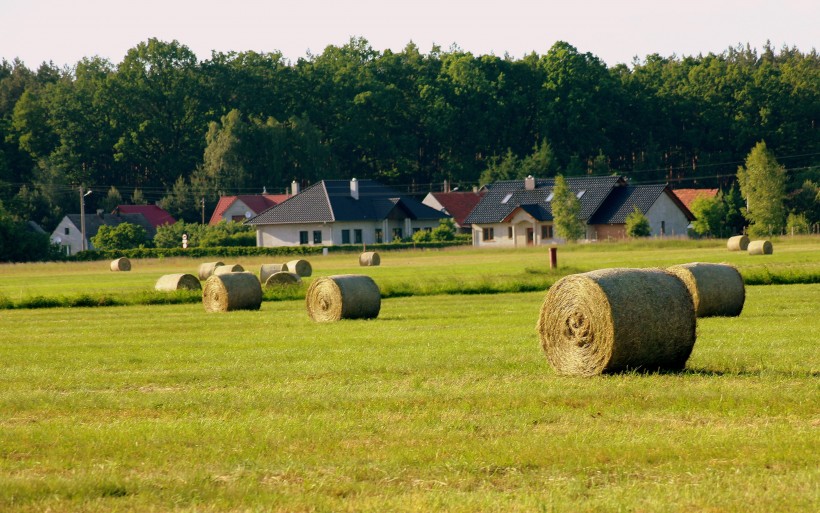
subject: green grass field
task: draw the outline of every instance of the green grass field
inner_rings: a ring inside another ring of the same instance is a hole
[[[748,286],[746,306],[741,317],[700,319],[696,346],[684,372],[669,374],[628,373],[584,379],[556,376],[542,354],[534,326],[545,292],[396,297],[385,299],[378,319],[318,325],[308,320],[303,301],[265,301],[260,311],[205,314],[201,304],[0,310],[0,511],[526,511],[687,512],[816,511],[820,509],[820,350],[820,284]],[[543,251],[455,251],[384,254],[382,268],[353,268],[348,254],[312,260],[316,275],[366,271],[381,285],[430,280],[475,282],[496,276],[547,275]],[[0,265],[0,290],[6,297],[87,293],[86,285],[125,294],[152,286],[158,275],[186,266],[195,272],[199,261],[135,261],[132,273],[109,273],[105,263]],[[787,244],[766,262],[707,246],[571,248],[559,254],[559,263],[572,269],[734,260],[744,272],[755,266],[807,270],[818,266],[820,243],[805,240]]]

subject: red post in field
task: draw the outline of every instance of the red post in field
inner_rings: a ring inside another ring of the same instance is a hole
[[[550,247],[549,249],[550,263],[550,269],[556,269],[558,265],[557,262],[557,247]]]

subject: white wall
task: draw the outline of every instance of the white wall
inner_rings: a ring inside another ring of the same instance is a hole
[[[667,194],[663,193],[647,212],[646,216],[649,221],[651,228],[651,235],[659,238],[662,234],[662,222],[665,229],[663,235],[667,237],[686,237],[689,222],[684,214],[673,200],[669,198]]]
[[[414,228],[425,229],[432,229],[438,226],[438,221],[434,220],[413,221],[406,219],[404,220],[387,220],[376,222],[344,222],[270,225],[257,225],[257,245],[261,247],[294,246],[300,245],[300,231],[308,231],[308,245],[313,245],[313,230],[322,230],[322,246],[342,245],[342,230],[350,230],[350,243],[355,245],[355,229],[362,229],[363,244],[376,244],[376,228],[383,229],[383,243],[393,242],[393,228],[402,228],[402,237],[410,237]]]
[[[72,223],[66,215],[52,233],[51,240],[55,241],[58,236],[61,241],[60,245],[63,249],[64,253],[68,247],[69,254],[73,255],[82,250],[82,240],[81,229]],[[87,241],[87,249],[92,249],[91,241]],[[65,233],[68,228],[68,234]]]
[[[222,214],[221,219],[228,221],[232,221],[235,216],[240,216],[244,221],[245,217],[245,213],[250,211],[254,215],[258,214],[251,211],[251,210],[245,203],[238,199],[236,199]]]
[[[558,242],[553,233],[553,238],[543,239],[541,237],[542,226],[553,224],[549,222],[534,222],[533,218],[524,212],[519,212],[512,218],[510,223],[500,223],[480,225],[472,225],[473,245],[483,247],[497,247],[501,248],[522,247],[527,247],[527,228],[534,229],[534,245],[549,245]],[[490,241],[483,241],[483,228],[493,228],[494,232],[494,239]],[[509,229],[512,225],[514,231],[511,238]]]

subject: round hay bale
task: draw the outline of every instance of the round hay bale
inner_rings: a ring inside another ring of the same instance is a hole
[[[749,244],[749,237],[745,235],[737,235],[729,238],[727,242],[727,249],[730,251],[746,251]]]
[[[697,317],[724,316],[739,316],[742,310],[745,300],[745,287],[741,274],[735,266],[727,264],[701,263],[688,263],[670,267],[666,269],[680,278],[688,289],[692,297]]]
[[[231,265],[224,265],[216,267],[213,272],[214,275],[229,274],[229,273],[244,272],[244,268],[238,264]]]
[[[770,241],[766,240],[756,240],[750,242],[747,249],[749,255],[769,255],[773,253],[773,247]]]
[[[373,279],[364,275],[337,275],[315,279],[306,292],[306,306],[309,317],[316,322],[329,322],[344,319],[374,318],[378,316],[381,302],[380,291]]]
[[[266,283],[269,277],[276,273],[284,271],[287,272],[286,264],[262,264],[260,268],[259,278],[261,283]]]
[[[300,285],[302,282],[301,278],[297,274],[285,271],[282,271],[271,274],[265,281],[265,288],[274,288],[278,287]]]
[[[220,266],[224,266],[224,263],[220,261],[204,263],[199,266],[198,274],[199,280],[203,281],[207,280],[209,277],[213,275],[215,269]]]
[[[549,362],[558,373],[564,375],[587,376],[633,369],[650,370],[681,370],[690,355],[696,339],[696,317],[692,298],[682,281],[672,274],[660,269],[619,269],[601,270],[566,276],[549,288],[540,312],[537,327],[543,349]]]
[[[131,264],[129,259],[125,257],[121,257],[110,262],[110,271],[131,271]]]
[[[243,272],[237,272],[225,274],[214,275],[206,280],[203,290],[203,304],[206,312],[224,312],[238,310],[259,310],[262,300],[262,292],[261,285],[254,274]]]
[[[359,260],[360,266],[380,266],[380,255],[376,252],[365,252],[360,255]]]
[[[156,283],[155,290],[162,291],[191,290],[201,290],[202,288],[201,284],[197,277],[196,277],[191,274],[179,273],[177,274],[170,274],[160,277]]]
[[[282,270],[284,270],[298,274],[301,277],[307,277],[311,276],[312,272],[312,267],[310,263],[305,260],[298,259],[290,261],[285,264],[286,268]]]

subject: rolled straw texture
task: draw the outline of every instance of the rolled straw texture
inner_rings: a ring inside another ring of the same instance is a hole
[[[770,241],[766,240],[756,240],[750,242],[747,249],[749,255],[769,255],[773,253],[773,247]]]
[[[745,235],[737,235],[729,238],[727,242],[727,249],[730,251],[746,251],[749,244],[750,239]]]
[[[360,266],[380,266],[380,255],[376,252],[363,252],[359,258],[359,262]]]
[[[218,275],[239,272],[244,272],[244,268],[238,264],[231,265],[224,265],[216,267],[213,272],[214,275]]]
[[[669,267],[668,271],[678,276],[688,289],[692,297],[697,317],[724,316],[739,316],[742,310],[745,300],[745,287],[741,274],[735,266],[727,264],[703,263],[688,263]]]
[[[125,257],[121,257],[110,262],[110,271],[131,271],[131,264],[129,259]]]
[[[632,369],[651,370],[681,370],[691,353],[696,337],[696,318],[692,298],[682,281],[672,274],[660,269],[604,269],[585,273],[566,276],[550,287],[541,309],[537,326],[542,346],[550,363],[559,375],[588,376]]]
[[[379,315],[381,301],[380,291],[375,282],[369,276],[361,275],[336,275],[316,279],[310,286],[306,294],[306,306],[309,317],[316,322],[329,322],[344,319],[375,318]]]
[[[297,274],[285,271],[282,271],[271,274],[265,281],[265,288],[273,288],[285,286],[300,285],[302,281],[301,278]]]
[[[261,285],[254,273],[236,272],[226,274],[214,275],[206,280],[203,291],[203,304],[206,312],[225,312],[237,310],[259,310],[262,300],[262,292]]]
[[[293,260],[286,263],[286,270],[297,274],[301,277],[307,277],[311,276],[312,272],[312,267],[310,263],[306,260],[296,259],[298,260]]]
[[[180,273],[165,275],[159,278],[155,285],[155,290],[162,291],[191,290],[201,290],[202,288],[201,284],[197,277],[196,277],[191,274]]]
[[[209,277],[213,275],[215,269],[220,266],[224,266],[224,263],[220,261],[204,263],[199,266],[198,274],[199,280],[203,281],[207,280]]]
[[[266,283],[269,277],[278,272],[287,271],[286,264],[262,264],[260,267],[260,271],[259,275],[260,279],[260,283]]]

